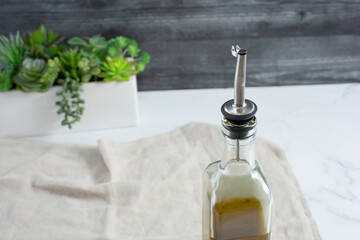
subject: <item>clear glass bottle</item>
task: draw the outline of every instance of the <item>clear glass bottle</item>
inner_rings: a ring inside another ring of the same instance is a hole
[[[203,240],[270,240],[272,208],[272,196],[270,188],[262,169],[260,165],[255,159],[255,141],[257,121],[255,115],[257,108],[255,103],[240,97],[247,108],[236,109],[236,101],[239,97],[240,92],[235,90],[235,98],[225,103],[222,107],[222,112],[224,116],[222,123],[222,133],[224,142],[221,160],[215,162],[209,165],[205,170],[203,176]],[[240,81],[246,82],[242,79],[238,75],[244,76],[241,71],[245,71],[244,67],[235,78],[235,82]],[[237,65],[244,65],[240,58]],[[246,65],[246,50],[244,59]],[[236,50],[239,52],[240,48]]]

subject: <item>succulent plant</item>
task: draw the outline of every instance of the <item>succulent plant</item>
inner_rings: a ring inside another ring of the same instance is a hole
[[[55,84],[61,85],[62,89],[56,93],[61,96],[61,100],[56,102],[59,107],[58,114],[63,114],[64,118],[61,124],[72,128],[73,124],[79,121],[84,111],[84,101],[80,96],[82,89],[82,83],[92,81],[127,81],[132,76],[144,70],[150,59],[150,56],[144,52],[142,54],[135,40],[120,36],[107,41],[106,38],[98,35],[88,38],[72,37],[67,43],[76,47],[74,49],[70,49],[62,42],[64,38],[59,38],[59,34],[53,31],[46,29],[42,24],[38,29],[28,33],[22,37],[18,31],[15,35],[11,34],[8,37],[4,36],[0,36],[0,91],[7,91],[16,85],[16,88],[25,92],[44,92],[48,90]]]
[[[0,70],[0,92],[8,91],[8,90],[12,88],[13,84],[12,77],[13,74],[11,69],[9,68],[3,68],[1,69]]]
[[[87,57],[83,57],[79,63],[78,61],[78,66],[81,72],[81,82],[89,82],[93,76],[96,80],[98,74],[100,74],[101,70],[100,66],[97,61],[93,58],[92,57],[88,58]]]
[[[65,45],[60,43],[65,39],[63,38],[58,38],[59,34],[56,32],[46,29],[44,25],[41,25],[39,29],[28,33],[28,35],[23,37],[26,49],[28,50],[29,57],[34,58],[40,58],[47,59],[52,58],[58,55],[58,53],[66,49]]]
[[[124,81],[129,80],[130,76],[134,75],[144,70],[150,59],[149,55],[146,53],[142,53],[141,57],[138,57],[140,50],[136,41],[122,36],[111,39],[108,42],[104,37],[98,36],[93,36],[86,41],[79,37],[70,38],[68,42],[71,45],[75,45],[80,47],[84,57],[87,57],[90,62],[93,58],[98,64],[102,64],[101,69],[101,74],[96,74],[99,70],[98,66],[93,61],[91,73],[91,76],[87,70],[82,70],[81,82],[85,82],[90,80],[92,76],[96,75],[106,81]],[[87,69],[87,60],[84,59],[80,65],[85,67]],[[105,49],[108,55],[108,56],[105,55]]]
[[[98,76],[104,79],[104,81],[127,81],[129,80],[131,76],[135,75],[139,72],[135,68],[136,62],[129,60],[125,58],[121,55],[119,55],[113,58],[109,56],[106,57],[106,60],[101,67],[101,72]]]
[[[60,63],[58,57],[53,60],[49,59],[47,63],[44,59],[36,59],[26,58],[23,62],[22,66],[17,74],[13,78],[13,80],[19,90],[26,92],[44,92],[50,89],[54,83],[57,77],[60,70]]]
[[[79,37],[74,37],[68,40],[68,44],[76,46],[82,49],[83,55],[84,56],[89,58],[93,58],[95,60],[100,64],[104,61],[105,57],[105,52],[108,46],[108,44],[105,38],[97,35],[89,38],[87,38],[88,42],[83,39]]]
[[[5,35],[0,36],[0,68],[4,67],[13,69],[15,71],[20,67],[24,58],[25,51],[24,44],[19,32],[17,32],[16,35],[11,34],[10,33],[8,39]]]
[[[62,64],[62,71],[65,76],[66,71],[67,72],[68,72],[70,77],[76,79],[80,77],[81,75],[80,69],[79,69],[78,65],[82,58],[82,52],[77,49],[79,48],[74,48],[76,49],[71,49],[61,52],[59,55],[60,60]]]
[[[107,51],[109,56],[111,57],[115,57],[120,54],[121,55],[125,57],[129,57],[133,58],[137,57],[140,50],[136,41],[122,36],[121,36],[108,40],[108,47]]]
[[[80,121],[82,115],[84,111],[84,106],[85,101],[80,98],[80,94],[83,90],[82,88],[82,84],[79,79],[75,79],[70,77],[69,73],[66,73],[66,77],[58,80],[58,84],[62,85],[62,89],[56,93],[57,96],[61,96],[61,100],[56,102],[56,105],[59,106],[59,111],[58,109],[57,114],[63,114],[64,118],[61,123],[64,127],[66,125],[70,130],[73,124]]]
[[[51,84],[51,85],[55,83],[55,81],[57,78],[61,69],[61,65],[60,61],[58,57],[53,58],[55,59],[49,59],[47,62],[47,64],[42,76],[40,80],[40,82],[47,83]]]
[[[138,72],[142,72],[150,61],[150,57],[148,53],[144,52],[140,55],[142,56],[140,58],[139,55],[140,50],[136,41],[122,36],[119,36],[119,37],[111,39],[108,42],[109,46],[107,50],[110,57],[115,57],[119,55],[121,55],[125,58],[129,58],[133,60],[132,61],[136,63],[135,68]]]

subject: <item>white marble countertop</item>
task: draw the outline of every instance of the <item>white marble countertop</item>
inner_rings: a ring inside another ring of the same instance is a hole
[[[340,84],[332,85],[297,86],[293,87],[269,87],[247,88],[246,97],[256,102],[259,108],[258,113],[258,136],[271,140],[283,148],[293,169],[306,198],[324,240],[359,239],[360,231],[360,84]],[[180,90],[143,92],[139,92],[140,125],[136,127],[77,133],[32,137],[34,139],[49,141],[87,144],[96,145],[99,138],[110,139],[121,141],[130,141],[167,132],[193,121],[198,121],[216,124],[220,124],[220,106],[233,95],[232,89],[206,89],[202,90]]]

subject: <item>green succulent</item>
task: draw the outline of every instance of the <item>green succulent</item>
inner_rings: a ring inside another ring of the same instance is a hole
[[[61,65],[60,61],[58,57],[53,58],[55,59],[49,59],[47,62],[47,64],[42,76],[40,80],[40,82],[47,83],[52,85],[55,81],[57,78],[59,74],[61,69]]]
[[[44,25],[41,25],[40,28],[34,31],[30,32],[25,36],[23,38],[26,48],[27,48],[29,57],[34,58],[40,58],[47,59],[52,58],[58,55],[62,51],[66,49],[65,45],[60,43],[65,39],[63,38],[58,38],[59,34],[56,32],[46,29]]]
[[[60,79],[57,81],[59,85],[62,85],[62,90],[57,92],[57,95],[62,97],[62,100],[55,103],[59,106],[58,114],[63,114],[64,116],[62,123],[63,126],[67,125],[70,130],[73,124],[79,121],[84,110],[84,100],[80,98],[80,93],[83,91],[82,86],[82,81],[86,82],[90,80],[92,75],[93,66],[89,59],[83,56],[83,52],[75,48],[60,53],[59,57],[62,64],[61,72],[65,77]]]
[[[129,80],[131,76],[135,75],[139,72],[135,68],[136,62],[132,61],[130,61],[122,56],[123,55],[119,55],[113,58],[112,58],[108,56],[107,55],[106,60],[101,67],[101,72],[98,76],[104,79],[104,81],[127,81]]]
[[[73,124],[79,121],[84,111],[84,100],[80,97],[82,90],[82,83],[92,81],[104,80],[105,81],[128,81],[130,77],[144,70],[151,59],[148,53],[141,52],[136,41],[132,39],[121,36],[108,40],[104,37],[98,35],[88,38],[74,37],[68,40],[68,44],[76,47],[68,50],[68,46],[62,43],[64,38],[59,38],[59,34],[53,31],[46,29],[42,24],[38,29],[28,33],[22,37],[18,31],[15,35],[11,34],[8,37],[4,36],[0,36],[0,91],[7,91],[15,85],[17,89],[26,92],[44,92],[50,89],[56,83],[61,86],[61,90],[55,93],[62,98],[55,104],[60,107],[57,113],[63,115],[64,117],[61,123],[71,129]]]
[[[2,92],[7,91],[11,89],[13,85],[12,76],[13,74],[11,69],[9,68],[3,68],[1,69],[0,70],[0,92]]]
[[[78,66],[78,65],[82,58],[82,52],[77,49],[79,48],[74,48],[76,49],[70,49],[59,53],[59,57],[62,64],[62,71],[64,75],[68,72],[70,77],[76,79],[80,78],[81,76],[81,71]]]
[[[89,41],[86,41],[83,39],[79,37],[74,37],[68,40],[68,44],[76,46],[82,49],[83,55],[84,56],[89,58],[93,58],[95,60],[100,64],[105,60],[105,52],[108,46],[108,43],[104,37],[97,35],[86,39]]]
[[[137,57],[140,50],[136,41],[122,36],[121,36],[108,40],[108,47],[107,51],[109,56],[111,57],[115,57],[120,54],[124,56],[125,57],[130,57],[132,58]]]
[[[60,62],[58,58],[53,59],[49,59],[47,62],[43,59],[36,59],[26,58],[23,62],[22,66],[17,74],[13,78],[14,83],[16,83],[17,89],[26,92],[44,92],[50,89],[54,83],[57,77],[60,70]]]
[[[91,57],[89,58],[83,57],[79,63],[78,61],[78,66],[81,72],[81,82],[89,82],[93,76],[96,80],[98,74],[100,74],[101,70],[100,66],[97,61],[93,58]]]
[[[134,40],[129,40],[128,43],[128,48],[127,48],[129,56],[134,58],[138,56],[139,51],[140,53],[140,48],[139,50],[138,45],[136,41]]]
[[[20,67],[24,58],[25,52],[24,44],[19,32],[17,32],[16,35],[11,34],[10,33],[8,39],[5,35],[0,36],[0,68],[2,67],[1,66],[12,69],[15,71]]]
[[[84,106],[85,101],[80,98],[80,93],[83,91],[82,84],[79,79],[75,79],[70,77],[69,73],[66,73],[66,77],[58,80],[58,84],[62,85],[62,89],[56,93],[57,96],[61,96],[61,100],[56,102],[56,105],[59,106],[59,111],[58,109],[57,114],[63,114],[64,118],[61,123],[64,127],[66,125],[70,130],[73,124],[80,121],[82,115],[84,111]]]
[[[121,55],[125,58],[130,58],[134,63],[135,61],[135,69],[139,72],[140,72],[144,71],[146,66],[149,62],[150,58],[149,54],[145,52],[141,54],[140,58],[139,55],[140,50],[136,41],[122,36],[119,36],[119,37],[111,39],[107,42],[109,46],[107,50],[109,56],[113,58],[119,55]]]

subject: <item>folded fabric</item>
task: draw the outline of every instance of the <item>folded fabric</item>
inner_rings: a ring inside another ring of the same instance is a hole
[[[201,240],[201,209],[202,191],[201,176],[206,165],[219,159],[221,147],[220,129],[216,126],[199,123],[192,123],[174,131],[162,135],[127,143],[120,143],[112,141],[100,140],[98,148],[93,147],[65,144],[48,143],[19,139],[0,138],[0,239],[8,240],[19,239],[35,240],[94,239],[101,240]],[[271,143],[258,138],[256,148],[256,157],[262,165],[272,187],[275,203],[271,240],[321,240],[319,234],[306,202],[288,162],[280,149]]]

